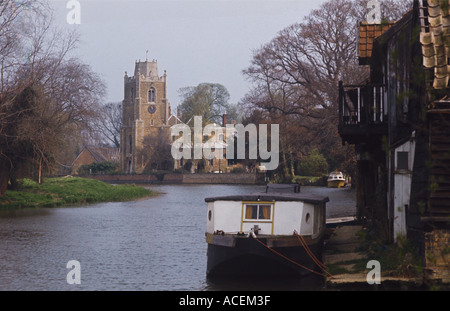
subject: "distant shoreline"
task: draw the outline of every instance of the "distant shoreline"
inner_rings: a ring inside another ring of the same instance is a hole
[[[265,173],[197,173],[193,174],[171,173],[156,173],[154,174],[123,174],[101,175],[85,175],[80,177],[93,179],[112,184],[148,184],[146,185],[155,184],[235,184],[258,185],[265,185]]]
[[[100,181],[88,178],[74,177],[62,177],[60,178],[48,178],[40,185],[32,180],[26,179],[22,180],[19,189],[15,190],[7,190],[4,197],[0,198],[0,209],[28,208],[41,207],[63,207],[97,203],[130,201],[157,196],[159,193],[141,186],[135,185],[113,185]]]

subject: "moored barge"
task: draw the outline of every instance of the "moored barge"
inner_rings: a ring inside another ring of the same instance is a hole
[[[326,227],[326,204],[329,200],[328,197],[322,197],[300,194],[300,185],[267,185],[265,192],[250,194],[214,197],[206,198],[207,210],[206,243],[208,243],[207,254],[207,276],[246,276],[250,275],[269,276],[303,276],[320,270],[320,263]]]

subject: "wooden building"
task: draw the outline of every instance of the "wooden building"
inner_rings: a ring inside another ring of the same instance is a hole
[[[372,30],[372,37],[367,35],[369,24],[359,24],[360,43],[360,64],[370,66],[370,74],[361,85],[346,85],[341,81],[339,85],[339,130],[343,143],[354,144],[357,154],[357,205],[360,218],[378,226],[389,241],[394,241],[401,235],[413,241],[422,256],[426,267],[433,277],[449,279],[449,266],[450,258],[448,253],[450,225],[450,88],[449,84],[450,70],[450,0],[415,0],[413,8],[398,21],[387,25],[370,25],[379,29],[378,36]],[[368,45],[372,48],[371,53],[366,52]],[[439,260],[429,260],[433,257]]]

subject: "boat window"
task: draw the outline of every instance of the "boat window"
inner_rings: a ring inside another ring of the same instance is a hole
[[[250,220],[271,220],[271,209],[272,205],[270,204],[246,204],[245,207],[245,219]]]
[[[259,213],[258,218],[261,219],[270,219],[271,217],[271,206],[269,205],[260,205],[259,208]]]
[[[310,217],[310,213],[307,213],[305,218],[305,222],[308,223],[309,223]]]
[[[256,205],[246,205],[246,211],[245,218],[248,219],[257,219],[257,215],[258,206]]]

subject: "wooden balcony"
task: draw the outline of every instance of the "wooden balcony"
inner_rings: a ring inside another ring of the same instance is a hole
[[[339,81],[339,133],[342,139],[343,143],[356,144],[368,142],[375,138],[379,138],[387,134],[388,124],[386,92],[384,85],[364,84],[366,85],[345,85]]]

